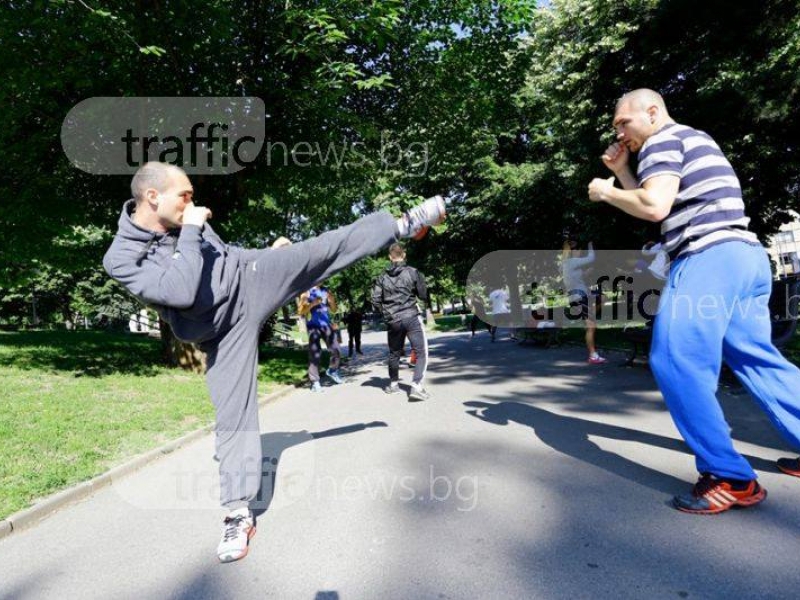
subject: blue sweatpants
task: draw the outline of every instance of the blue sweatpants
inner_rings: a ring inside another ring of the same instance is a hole
[[[723,361],[729,366],[793,447],[800,449],[800,370],[784,358],[771,342],[771,328],[768,305],[771,288],[771,273],[767,254],[763,248],[742,242],[726,242],[676,261],[672,265],[668,282],[663,290],[655,323],[650,360],[652,370],[677,428],[696,456],[697,471],[725,478],[748,480],[755,479],[756,475],[749,463],[734,449],[729,428],[715,394]]]

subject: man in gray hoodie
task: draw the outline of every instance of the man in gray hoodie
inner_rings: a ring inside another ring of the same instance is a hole
[[[208,208],[194,205],[192,184],[181,168],[151,161],[139,169],[131,181],[132,199],[125,203],[119,221],[118,231],[102,262],[107,273],[141,301],[157,310],[179,339],[198,344],[207,355],[207,384],[216,412],[216,455],[219,461],[221,505],[229,511],[218,548],[219,561],[228,562],[245,557],[249,541],[256,529],[250,506],[258,495],[262,474],[262,452],[259,426],[256,384],[259,332],[265,320],[286,302],[321,281],[400,238],[411,237],[444,219],[445,209],[442,197],[431,198],[396,219],[386,211],[368,215],[352,224],[281,249],[241,249],[225,244],[206,221],[213,216]]]

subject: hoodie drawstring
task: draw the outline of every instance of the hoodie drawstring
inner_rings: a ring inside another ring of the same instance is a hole
[[[148,254],[154,243],[160,244],[157,233],[153,233],[152,237],[150,239],[146,244],[142,251],[138,254],[136,261],[136,266],[141,266],[141,264],[144,259]],[[172,251],[173,253],[177,251],[178,237],[177,235],[171,235],[167,234],[171,237],[172,247]]]
[[[137,257],[136,262],[136,266],[141,266],[142,262],[149,252],[153,244],[155,243],[157,235],[154,233],[143,249]]]

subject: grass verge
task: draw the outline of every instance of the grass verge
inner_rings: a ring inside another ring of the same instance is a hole
[[[1,519],[56,491],[93,477],[130,458],[213,421],[214,411],[202,376],[160,366],[160,342],[151,338],[101,332],[42,332],[0,333],[0,515]],[[297,382],[306,372],[306,352],[298,349],[263,347],[260,354],[259,389],[262,394],[279,386]]]

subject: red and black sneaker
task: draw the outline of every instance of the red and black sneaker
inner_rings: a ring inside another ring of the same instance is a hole
[[[680,511],[697,514],[716,514],[730,509],[735,506],[748,507],[759,503],[765,499],[767,495],[766,490],[760,486],[756,480],[744,481],[731,481],[719,479],[708,473],[703,473],[692,491],[691,495],[674,496],[673,506]]]
[[[781,458],[777,460],[777,465],[779,469],[785,473],[796,477],[800,477],[800,458]]]

